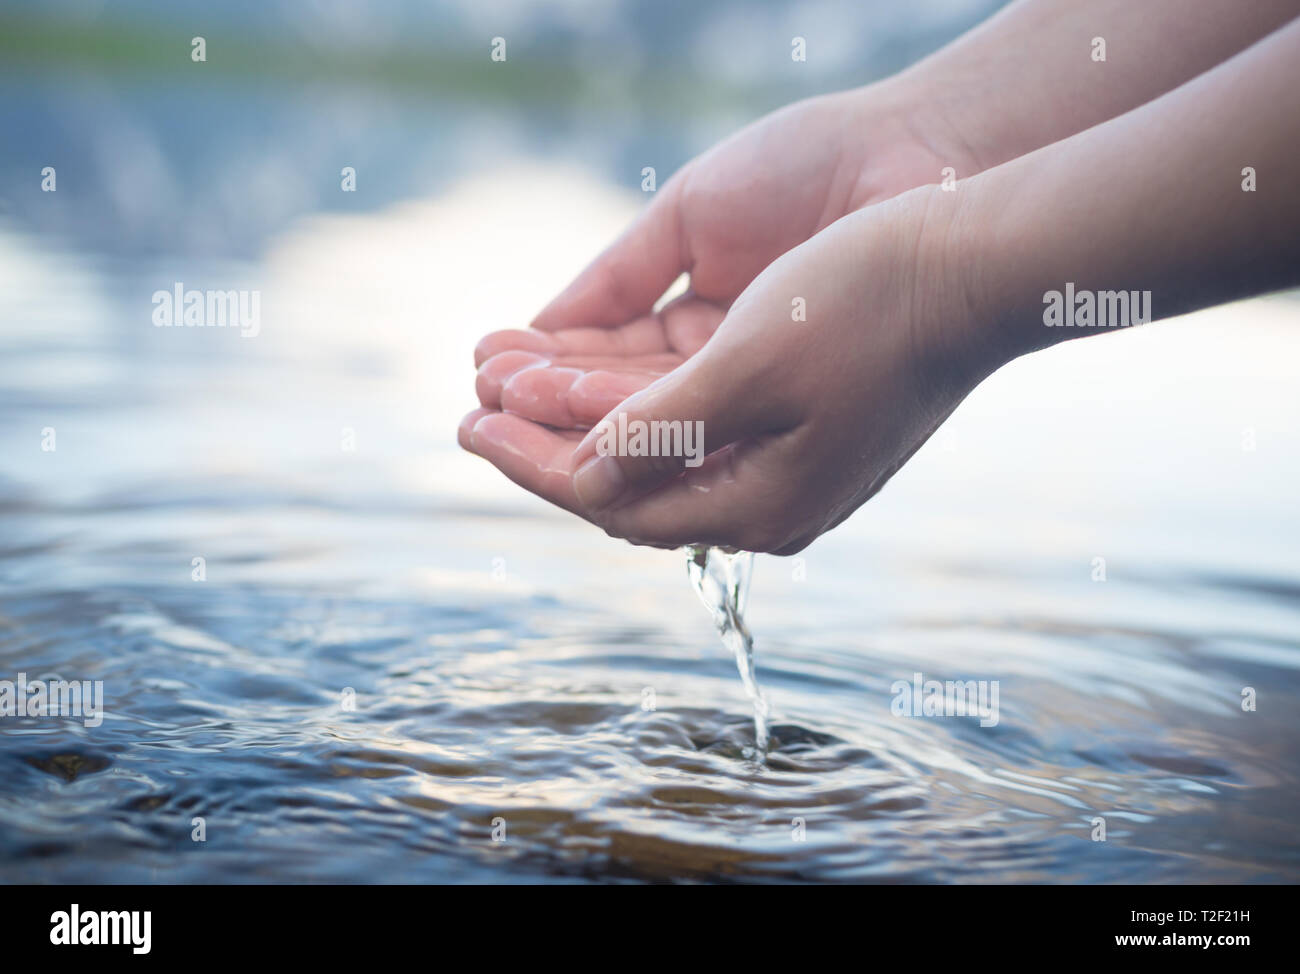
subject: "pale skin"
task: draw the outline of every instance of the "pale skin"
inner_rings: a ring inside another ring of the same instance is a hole
[[[1073,281],[1078,288],[1150,290],[1156,318],[1300,283],[1300,84],[1300,22],[1296,3],[1201,2],[1192,18],[1177,0],[1070,2],[1026,0],[913,69],[880,85],[800,103],[762,120],[683,168],[627,232],[535,320],[530,330],[490,334],[476,351],[480,403],[461,424],[460,442],[524,487],[631,542],[668,547],[698,543],[791,555],[845,519],[887,481],[977,384],[1009,360],[1081,332],[1043,326],[1043,294]],[[622,412],[632,419],[702,421],[708,457],[701,467],[683,469],[681,458],[599,457],[594,424]],[[682,271],[690,272],[691,291],[654,313],[654,302]],[[1091,37],[1110,37],[1106,64],[1088,58]],[[962,177],[952,192],[932,185],[946,166]],[[1256,172],[1256,191],[1242,191],[1245,167]],[[792,320],[796,298],[806,306],[806,321]],[[1142,53],[1115,58],[1120,42]]]

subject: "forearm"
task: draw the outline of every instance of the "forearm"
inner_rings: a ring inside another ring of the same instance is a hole
[[[1142,105],[1236,54],[1300,13],[1299,0],[1020,0],[935,54],[885,83],[891,90],[901,92],[900,102],[937,116],[925,129],[951,132],[950,144],[938,148],[951,152],[960,179],[1069,136]],[[1094,38],[1105,39],[1105,61],[1093,60]]]
[[[1103,329],[1044,326],[1045,295],[1053,290],[1151,292],[1151,316],[1156,319],[1300,283],[1300,181],[1296,176],[1296,156],[1300,149],[1300,91],[1294,68],[1300,61],[1300,21],[1296,21],[1207,73],[1141,108],[961,183],[955,193],[936,193],[937,205],[950,211],[943,222],[959,255],[948,266],[960,267],[979,319],[991,328],[990,340],[1006,340],[1019,352]],[[1243,190],[1247,168],[1255,172],[1255,190]]]

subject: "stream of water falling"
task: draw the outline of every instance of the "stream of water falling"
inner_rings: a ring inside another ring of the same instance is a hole
[[[753,704],[755,736],[754,760],[763,761],[769,745],[768,703],[757,681],[753,653],[753,641],[743,617],[752,570],[753,552],[728,553],[720,549],[694,545],[688,549],[688,572],[693,588],[713,617],[714,624],[724,644],[733,652],[743,685]]]

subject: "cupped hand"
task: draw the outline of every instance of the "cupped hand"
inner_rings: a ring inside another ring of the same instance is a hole
[[[628,423],[699,423],[704,435],[703,463],[691,467],[684,456],[600,455],[603,423],[589,432],[550,428],[517,415],[483,408],[462,423],[461,442],[524,487],[634,543],[670,547],[705,544],[782,554],[793,554],[852,513],[902,466],[975,385],[1005,361],[998,343],[984,340],[961,269],[969,263],[958,250],[954,195],[926,187],[846,217],[775,261],[737,298],[709,341],[674,370],[660,375],[600,416],[612,422],[623,413]],[[666,354],[646,348],[625,360]]]
[[[696,354],[724,318],[733,301],[769,263],[848,213],[921,184],[938,181],[944,165],[963,165],[959,142],[927,108],[927,98],[889,83],[802,101],[763,118],[686,165],[660,191],[634,223],[534,320],[530,329],[497,332],[486,337],[476,349],[480,406],[488,410],[503,410],[556,428],[587,429],[621,401]],[[654,304],[683,271],[690,274],[690,293],[655,314]]]

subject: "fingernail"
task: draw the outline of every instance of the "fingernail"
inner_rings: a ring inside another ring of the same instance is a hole
[[[625,479],[617,459],[609,456],[597,456],[581,466],[574,475],[573,482],[574,490],[583,506],[595,510],[603,509],[617,499],[625,485]]]

